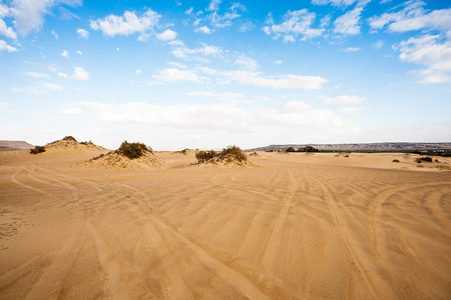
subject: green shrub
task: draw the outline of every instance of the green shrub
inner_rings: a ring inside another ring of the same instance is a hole
[[[208,150],[210,151],[201,151],[197,152],[195,156],[198,161],[198,163],[202,163],[207,161],[218,156],[217,152],[213,150]]]
[[[30,154],[35,154],[42,153],[46,151],[44,146],[35,146],[35,148],[34,149],[30,149]]]
[[[148,152],[152,152],[152,150],[149,146],[149,149],[145,144],[141,143],[129,143],[125,140],[121,145],[117,151],[121,154],[125,156],[130,159],[135,159],[141,157],[146,151]]]

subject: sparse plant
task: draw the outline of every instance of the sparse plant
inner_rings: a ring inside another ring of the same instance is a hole
[[[295,149],[292,147],[290,147],[286,149],[286,152],[295,152]]]
[[[243,151],[237,146],[228,146],[228,147],[222,150],[219,155],[221,157],[225,157],[230,156],[233,158],[234,158],[240,162],[245,161],[247,161],[247,157]]]
[[[104,156],[106,155],[102,153],[103,154],[101,154],[97,156],[92,158],[91,161],[99,159],[103,157]]]
[[[130,159],[135,159],[141,157],[146,152],[152,152],[151,148],[142,143],[129,143],[125,140],[121,145],[117,151],[119,153],[125,156]]]
[[[34,149],[30,149],[30,154],[35,154],[42,153],[46,151],[44,146],[35,146],[35,148]]]
[[[208,150],[210,151],[201,151],[197,152],[195,156],[198,161],[198,163],[202,163],[207,161],[218,156],[217,152],[213,150]]]
[[[72,141],[77,142],[77,140],[72,136],[66,136],[62,139],[68,141]]]
[[[395,160],[392,160],[392,162],[397,163],[401,162],[397,159],[393,159]]]
[[[429,157],[419,157],[421,158],[417,158],[416,161],[418,163],[420,163],[424,161],[425,162],[432,162],[432,159]]]

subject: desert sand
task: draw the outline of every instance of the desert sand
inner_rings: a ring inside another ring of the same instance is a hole
[[[26,151],[0,151],[0,299],[326,299],[449,299],[451,294],[451,186],[450,159],[438,158],[440,162],[416,164],[414,155],[394,154],[351,154],[347,157],[335,154],[271,153],[260,152],[249,157],[252,167],[195,165],[195,150],[186,154],[167,152],[154,153],[159,162],[158,166],[105,168],[84,162],[102,153],[108,153],[104,148],[51,149],[38,155],[31,155]]]

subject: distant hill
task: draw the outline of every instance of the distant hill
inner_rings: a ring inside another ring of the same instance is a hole
[[[34,145],[32,145],[24,141],[16,141],[0,140],[0,151],[22,150],[34,149]]]
[[[292,147],[296,150],[307,146],[311,146],[319,150],[332,151],[403,151],[415,151],[438,150],[451,150],[451,143],[403,143],[373,143],[339,144],[297,144],[275,145],[271,145],[263,147],[248,149],[244,151],[278,151],[285,150],[290,147]]]

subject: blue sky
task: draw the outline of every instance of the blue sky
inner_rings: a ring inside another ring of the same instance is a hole
[[[40,145],[69,135],[114,149],[124,140],[144,142],[155,149],[220,148],[233,144],[246,148],[275,144],[393,142],[451,142],[451,1],[346,0],[276,1],[201,1],[171,0],[164,1],[0,0],[0,139],[23,140]]]

